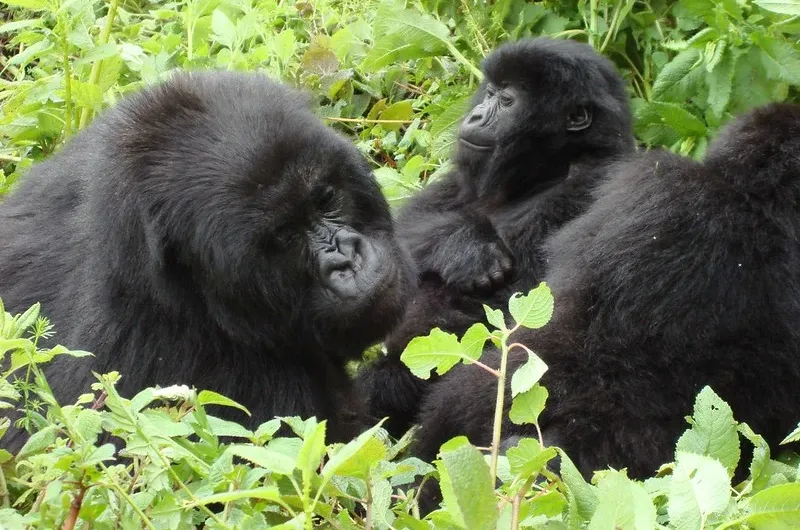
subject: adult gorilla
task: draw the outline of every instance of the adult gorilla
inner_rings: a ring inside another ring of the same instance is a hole
[[[9,309],[19,311],[39,300],[59,332],[59,342],[97,354],[91,361],[56,360],[46,372],[58,398],[68,402],[87,390],[95,372],[118,370],[123,375],[120,391],[129,395],[148,385],[182,382],[223,393],[252,409],[254,423],[276,415],[313,415],[330,420],[329,435],[340,440],[355,433],[351,384],[343,365],[385,334],[402,314],[413,279],[410,261],[396,243],[388,206],[362,155],[344,138],[329,130],[307,108],[307,97],[256,74],[216,73],[183,74],[121,102],[47,161],[35,166],[19,190],[5,201],[0,210],[0,293]]]
[[[584,211],[591,200],[591,191],[608,162],[634,149],[626,86],[613,65],[584,43],[542,38],[517,41],[500,47],[487,58],[483,66],[486,76],[473,100],[473,105],[461,125],[454,170],[410,200],[398,217],[398,238],[410,249],[421,274],[421,286],[398,329],[387,339],[388,355],[360,375],[360,382],[370,400],[370,413],[376,418],[391,416],[388,426],[395,436],[402,433],[414,419],[426,384],[412,375],[398,357],[412,337],[427,334],[434,326],[460,334],[473,323],[485,318],[483,304],[504,308],[511,293],[533,289],[544,277],[546,263],[540,247],[549,234]]]
[[[588,212],[563,228],[548,244],[552,267],[546,279],[556,296],[554,319],[541,330],[523,332],[514,339],[533,348],[550,367],[542,381],[551,394],[541,419],[545,443],[562,446],[585,475],[608,465],[627,468],[631,477],[650,477],[661,463],[673,460],[676,442],[698,391],[707,384],[732,406],[736,419],[746,422],[775,445],[795,427],[800,406],[800,248],[800,105],[774,104],[736,119],[711,146],[703,163],[656,151],[620,166],[614,176],[598,190],[598,199]],[[496,379],[466,365],[447,374],[435,385],[422,409],[416,451],[424,458],[434,458],[442,442],[461,433],[478,445],[490,444]],[[535,435],[533,428],[508,423],[504,427],[505,436]],[[511,374],[528,356],[514,353],[508,365]],[[496,363],[496,351],[485,362]]]

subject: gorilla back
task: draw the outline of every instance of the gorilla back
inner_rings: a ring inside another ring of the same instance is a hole
[[[354,429],[350,384],[343,365],[385,334],[402,313],[411,284],[410,261],[395,242],[389,209],[363,157],[348,141],[323,125],[308,109],[305,96],[259,75],[215,72],[182,74],[125,100],[68,143],[59,153],[35,167],[21,186],[0,208],[0,294],[10,311],[21,311],[38,300],[56,328],[58,343],[94,352],[92,360],[56,359],[46,372],[58,399],[69,402],[88,389],[94,372],[120,371],[122,394],[132,394],[147,385],[185,383],[220,392],[251,408],[256,422],[278,414],[329,418],[332,438],[350,437]]]

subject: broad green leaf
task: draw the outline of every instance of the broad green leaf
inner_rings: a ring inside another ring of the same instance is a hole
[[[800,15],[800,1],[796,0],[754,0],[754,3],[760,7],[771,12],[796,16]]]
[[[352,476],[362,478],[366,478],[371,467],[387,457],[387,448],[385,444],[375,436],[368,438],[356,453],[343,463],[339,467],[336,471],[336,476]]]
[[[39,316],[41,307],[39,302],[37,302],[20,315],[14,317],[13,322],[16,329],[16,335],[10,338],[19,338],[35,323]]]
[[[432,17],[415,10],[400,9],[390,4],[380,4],[375,19],[374,30],[375,42],[361,65],[365,71],[375,71],[390,64],[418,58],[447,54],[448,46],[449,31],[446,25]]]
[[[94,443],[97,437],[102,431],[102,416],[99,411],[91,409],[81,409],[78,413],[72,425],[77,434],[84,440]]]
[[[578,528],[584,523],[588,523],[597,508],[598,502],[597,488],[585,481],[583,477],[569,457],[563,450],[559,450],[559,453],[561,462],[560,467],[561,477],[566,488],[569,507],[567,517],[570,522],[572,527]]]
[[[85,468],[91,468],[103,462],[115,459],[114,458],[114,454],[116,449],[114,445],[110,443],[106,443],[95,449],[91,452],[81,464]]]
[[[56,425],[48,425],[48,426],[30,436],[26,442],[17,454],[17,459],[21,459],[30,454],[33,454],[41,451],[54,442],[56,438]]]
[[[326,421],[324,420],[317,424],[310,423],[306,425],[306,430],[303,437],[303,442],[297,457],[296,467],[301,470],[304,483],[310,483],[315,472],[320,465],[322,458],[325,453],[325,445]]]
[[[211,21],[211,27],[214,39],[221,44],[229,49],[233,49],[236,38],[236,26],[223,11],[219,9],[215,9],[212,14]]]
[[[295,461],[291,458],[282,453],[263,447],[248,445],[231,445],[225,451],[245,459],[269,471],[283,475],[291,475],[295,467]]]
[[[347,469],[350,469],[351,464],[349,462],[350,459],[358,459],[361,452],[369,443],[370,439],[373,438],[383,422],[381,422],[359,435],[356,439],[351,441],[345,445],[334,454],[323,467],[322,474],[325,484],[329,481],[339,469],[347,464]],[[366,449],[368,452],[372,450],[371,447]]]
[[[671,526],[679,530],[697,529],[701,527],[701,522],[706,520],[710,515],[721,513],[726,509],[731,496],[730,481],[727,471],[717,460],[701,455],[690,453],[678,452],[671,482],[667,508],[669,514]]]
[[[46,0],[3,0],[3,3],[12,6],[16,6],[25,8],[33,10],[45,10],[53,12],[52,4]]]
[[[749,466],[750,475],[749,480],[748,492],[753,489],[758,490],[763,489],[766,485],[769,475],[766,471],[769,466],[771,452],[768,444],[762,436],[757,434],[746,423],[741,423],[737,428],[738,432],[754,445],[753,453],[751,462]]]
[[[235,408],[244,412],[249,416],[251,415],[250,411],[242,405],[218,393],[207,390],[201,390],[197,397],[197,403],[204,406],[211,405],[216,405]]]
[[[0,25],[0,34],[4,33],[8,33],[17,32],[22,29],[33,27],[41,27],[43,23],[42,19],[27,19],[25,20],[17,20],[5,23]]]
[[[285,29],[273,37],[270,41],[270,45],[273,53],[280,62],[287,63],[292,58],[297,48],[297,44],[294,31],[290,29]]]
[[[541,328],[548,323],[553,314],[554,300],[549,287],[544,281],[539,286],[531,290],[527,295],[523,295],[516,293],[512,295],[509,301],[509,312],[518,324],[531,329]]]
[[[436,466],[440,475],[440,483],[444,504],[459,526],[471,530],[494,530],[498,517],[497,506],[490,470],[481,452],[469,443],[465,437],[461,436],[447,442],[442,446]]]
[[[719,461],[732,475],[739,461],[740,455],[740,443],[737,431],[737,423],[734,419],[731,409],[710,387],[705,386],[696,397],[693,414],[692,427],[681,436],[676,445],[676,451],[692,453],[708,456]]]
[[[713,113],[720,118],[727,107],[733,90],[733,77],[736,60],[738,56],[733,54],[730,50],[725,50],[722,55],[719,61],[711,72],[707,75],[706,79],[708,88],[708,103]]]
[[[468,109],[471,96],[465,96],[445,102],[440,105],[444,110],[437,115],[432,117],[431,126],[431,134],[433,138],[433,145],[431,149],[431,157],[439,159],[449,157],[452,153],[458,137],[458,130],[459,124]]]
[[[512,397],[530,391],[541,378],[548,369],[548,366],[535,354],[529,351],[528,353],[528,361],[517,369],[512,376],[511,383]]]
[[[434,328],[427,336],[412,339],[401,355],[401,361],[406,364],[414,375],[422,379],[429,379],[431,370],[435,370],[440,375],[445,373],[461,360],[468,358],[457,338],[454,334],[444,332],[438,328]]]
[[[692,47],[681,52],[662,68],[653,84],[652,93],[654,98],[658,98],[663,95],[686,77],[693,68],[700,64],[701,56],[700,51]]]
[[[671,128],[683,136],[704,136],[707,132],[705,123],[699,118],[691,113],[683,107],[678,104],[654,101],[649,103],[649,105],[653,111],[657,113],[663,123]]]
[[[380,119],[385,120],[395,120],[410,121],[413,115],[412,100],[404,100],[402,101],[396,102],[386,108],[381,114]],[[382,123],[381,126],[386,130],[392,130],[397,131],[404,125],[399,123]]]
[[[596,510],[591,520],[587,530],[651,530],[656,527],[656,509],[647,493],[642,485],[629,479],[624,472],[616,471],[610,471],[603,474],[597,485],[599,502]]]
[[[788,483],[773,486],[753,495],[748,506],[750,513],[744,520],[756,530],[780,530],[796,528],[800,528],[800,483]]]
[[[547,398],[549,394],[545,387],[535,384],[531,389],[514,397],[512,403],[509,413],[509,419],[516,424],[534,424],[538,423],[539,416],[544,409]]]
[[[535,438],[522,438],[517,446],[508,449],[506,453],[512,473],[517,476],[526,479],[543,469],[547,463],[558,455],[558,450],[554,447],[543,448]]]
[[[788,42],[757,33],[753,33],[752,39],[763,52],[763,58],[767,73],[781,81],[785,81],[794,85],[800,85],[800,50]]]
[[[486,305],[483,305],[484,309],[488,323],[496,328],[501,330],[505,330],[506,326],[504,316],[502,312],[498,309],[493,309]]]
[[[208,428],[215,436],[226,437],[244,438],[248,439],[254,437],[254,433],[238,423],[226,420],[213,416],[206,416]]]
[[[474,360],[478,360],[481,356],[484,350],[485,342],[492,336],[488,329],[484,324],[479,322],[471,326],[465,333],[460,341],[463,351],[468,358]]]

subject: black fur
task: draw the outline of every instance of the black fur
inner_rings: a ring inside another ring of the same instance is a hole
[[[543,380],[551,395],[541,420],[546,443],[562,446],[585,475],[606,466],[627,467],[631,477],[650,477],[661,464],[673,460],[676,441],[701,387],[709,385],[732,406],[736,418],[749,424],[775,445],[796,425],[800,404],[800,218],[800,105],[774,104],[741,117],[723,131],[701,164],[666,152],[654,152],[619,166],[612,177],[597,191],[598,199],[588,212],[567,225],[547,243],[551,268],[546,278],[555,295],[554,320],[541,330],[521,332],[515,339],[536,351],[550,367]],[[464,433],[477,445],[490,444],[496,379],[475,368],[462,366],[445,375],[431,391],[423,407],[415,452],[423,458],[434,458],[442,442]],[[533,427],[504,424],[505,436],[535,435]],[[508,373],[512,373],[527,357],[519,352],[512,354]],[[497,352],[490,352],[486,362],[497,363]]]
[[[359,381],[370,400],[370,412],[375,419],[390,415],[389,430],[399,436],[414,420],[427,383],[414,377],[398,358],[411,338],[426,334],[435,327],[460,334],[473,323],[484,319],[483,304],[504,308],[511,293],[532,289],[543,279],[546,262],[540,248],[547,235],[584,211],[591,199],[591,190],[609,162],[634,149],[628,100],[624,83],[612,64],[586,44],[543,38],[518,41],[502,46],[485,59],[486,79],[474,97],[473,106],[461,126],[461,142],[455,154],[455,169],[411,199],[398,215],[398,237],[410,250],[421,274],[420,289],[410,304],[401,325],[387,338],[388,355],[361,372]],[[594,117],[590,127],[573,133],[565,129],[570,111],[586,106]],[[466,136],[473,142],[496,142],[493,149],[476,150],[463,141]],[[500,96],[506,96],[508,106],[494,104]]]
[[[254,425],[277,414],[328,418],[331,439],[348,439],[359,427],[345,362],[360,355],[366,346],[381,339],[401,316],[413,279],[411,262],[394,238],[389,209],[364,159],[348,141],[323,125],[307,108],[307,97],[256,74],[214,73],[182,74],[121,102],[48,160],[34,167],[20,188],[0,206],[0,293],[10,311],[21,311],[38,300],[59,333],[53,341],[96,353],[90,361],[58,358],[46,372],[59,400],[69,402],[90,388],[94,372],[121,371],[121,393],[129,396],[148,385],[182,383],[220,392],[250,408]]]

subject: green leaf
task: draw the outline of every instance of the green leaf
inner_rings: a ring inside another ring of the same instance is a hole
[[[197,398],[197,403],[204,406],[211,405],[217,405],[235,408],[244,412],[249,416],[251,415],[250,411],[245,407],[238,403],[218,393],[207,390],[199,391]]]
[[[303,443],[297,457],[296,467],[301,470],[304,483],[310,483],[315,472],[320,465],[322,458],[325,453],[325,444],[326,422],[324,419],[319,424],[315,425],[311,423],[307,424],[303,439]]]
[[[388,450],[385,444],[375,436],[368,439],[359,449],[336,470],[336,476],[349,476],[358,477],[363,479],[368,476],[370,468],[382,460],[386,458]]]
[[[531,290],[528,294],[523,296],[519,293],[513,294],[509,301],[509,311],[511,315],[519,325],[532,329],[540,328],[547,324],[552,317],[554,305],[554,300],[549,287],[544,281],[539,286]]]
[[[258,499],[279,502],[281,501],[281,495],[278,487],[273,486],[248,489],[234,490],[198,498],[196,502],[189,503],[187,507],[201,506],[219,503],[224,503],[247,499]]]
[[[26,331],[34,325],[40,314],[40,303],[37,302],[20,315],[15,316],[13,319],[13,323],[16,331],[15,336],[10,338],[20,338],[24,333]]]
[[[465,333],[460,341],[461,346],[464,353],[469,359],[478,360],[481,356],[484,350],[485,343],[491,336],[491,334],[486,326],[482,323],[475,323]]]
[[[426,336],[412,339],[401,355],[401,361],[406,364],[414,375],[422,379],[429,379],[431,370],[435,370],[440,375],[445,373],[461,360],[469,358],[465,353],[455,334],[443,332],[440,328],[435,328]]]
[[[678,452],[670,486],[667,509],[669,514],[671,526],[679,530],[686,530],[700,528],[702,523],[711,515],[723,512],[726,508],[730,499],[730,481],[727,471],[718,461],[706,456],[690,453]]]
[[[545,467],[547,463],[558,455],[558,450],[554,447],[542,448],[537,439],[529,438],[523,438],[516,447],[509,448],[506,453],[512,473],[517,476],[527,480],[527,478],[537,473]]]
[[[223,11],[219,9],[215,9],[212,14],[211,21],[211,28],[213,32],[213,36],[215,40],[224,46],[230,49],[234,49],[234,43],[236,39],[236,26]]]
[[[781,81],[785,81],[794,85],[800,85],[800,51],[791,44],[785,41],[756,33],[753,33],[752,38],[755,43],[763,52],[763,58],[767,73]]]
[[[271,39],[270,44],[273,53],[278,60],[285,64],[291,59],[297,49],[297,45],[295,33],[290,29],[286,29],[277,34]]]
[[[428,15],[423,14],[416,10],[398,9],[390,4],[388,5],[381,3],[376,14],[373,33],[375,37],[374,44],[362,63],[361,67],[366,71],[375,71],[390,64],[420,58],[445,54],[448,49],[449,30],[445,24]]]
[[[225,451],[245,459],[269,471],[283,475],[291,475],[295,467],[295,461],[291,458],[282,453],[267,448],[249,445],[231,445]]]
[[[649,103],[649,106],[652,111],[656,112],[662,122],[671,128],[682,136],[705,136],[707,132],[705,122],[678,104],[654,101]]]
[[[488,323],[496,328],[501,330],[505,330],[506,326],[504,316],[502,312],[498,309],[493,309],[486,305],[483,305],[484,309]]]
[[[764,9],[776,13],[792,15],[800,15],[800,1],[794,0],[795,1],[765,0],[754,0],[754,3]]]
[[[709,106],[717,118],[721,118],[723,113],[727,107],[733,90],[733,75],[737,56],[726,49],[722,54],[721,58],[712,71],[708,74],[706,78],[708,89],[708,100]]]
[[[385,120],[395,120],[410,121],[413,115],[412,100],[405,100],[403,101],[396,102],[386,108],[381,114],[380,119]],[[390,130],[397,131],[404,125],[399,123],[382,123],[381,126],[386,130]]]
[[[658,99],[668,91],[684,79],[689,73],[692,70],[701,63],[701,55],[698,49],[690,48],[681,52],[677,55],[666,65],[662,68],[653,84],[652,93],[654,98]]]
[[[610,471],[603,474],[597,485],[599,502],[596,510],[591,520],[587,530],[651,530],[656,527],[656,509],[644,487],[640,484],[630,480],[624,472]]]
[[[800,483],[788,483],[773,486],[753,495],[748,505],[750,513],[745,520],[756,530],[781,530],[800,527]]]
[[[497,504],[494,493],[494,487],[488,466],[481,452],[469,443],[465,437],[461,436],[451,440],[442,446],[436,466],[440,475],[440,484],[444,503],[448,511],[459,526],[471,530],[494,529],[498,518]]]
[[[597,508],[598,502],[597,488],[586,482],[581,474],[568,456],[563,450],[559,450],[561,462],[560,469],[562,480],[566,488],[567,497],[569,502],[569,509],[568,518],[571,522],[573,527],[578,527],[581,523],[585,523],[589,521]]]
[[[516,396],[529,391],[541,378],[548,369],[548,366],[535,354],[529,351],[528,354],[528,361],[517,369],[512,376],[511,382],[512,396]]]
[[[357,459],[361,456],[361,451],[367,447],[370,441],[381,426],[383,422],[381,422],[359,435],[356,439],[349,442],[336,452],[328,461],[325,465],[322,471],[322,476],[326,484],[336,473],[339,468],[345,467],[345,469],[350,469],[350,466],[354,464],[349,461],[352,459]],[[369,454],[372,448],[367,448],[365,455]]]
[[[30,454],[38,453],[43,450],[55,441],[56,437],[56,425],[48,425],[48,426],[30,436],[26,442],[17,454],[17,459],[21,459]]]
[[[509,413],[509,419],[516,424],[537,424],[539,416],[544,409],[547,398],[549,394],[545,387],[535,384],[531,389],[513,398],[512,404]]]
[[[11,6],[16,6],[30,9],[35,10],[44,10],[54,12],[50,2],[46,0],[3,0],[3,4],[4,3]]]
[[[710,387],[705,386],[698,395],[695,402],[691,429],[685,432],[677,442],[676,451],[693,453],[708,456],[719,461],[732,475],[739,461],[740,455],[740,443],[737,428],[737,423],[734,419],[731,409]]]
[[[434,140],[431,150],[431,157],[438,159],[449,157],[454,150],[454,146],[458,137],[458,127],[469,106],[471,96],[465,96],[444,102],[440,106],[444,108],[439,114],[431,118],[431,134]]]
[[[796,428],[780,442],[781,445],[790,443],[800,441],[800,423]]]

